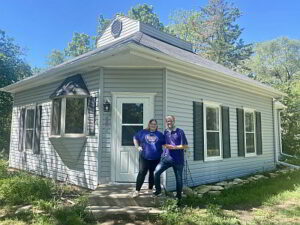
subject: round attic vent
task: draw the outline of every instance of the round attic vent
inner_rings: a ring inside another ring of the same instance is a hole
[[[118,19],[117,19],[112,23],[111,28],[111,33],[115,39],[116,38],[119,37],[120,34],[122,29],[122,21],[121,21]]]

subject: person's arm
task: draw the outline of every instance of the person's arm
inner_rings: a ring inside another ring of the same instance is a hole
[[[164,147],[170,150],[175,150],[179,149],[183,150],[188,149],[188,145],[176,145],[174,146],[169,144],[165,144],[167,145],[164,145]]]
[[[139,142],[139,141],[134,138],[133,137],[133,142],[135,147],[137,150],[142,151],[142,147],[140,147]]]

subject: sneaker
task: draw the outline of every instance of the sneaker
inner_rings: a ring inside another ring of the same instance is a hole
[[[161,191],[156,191],[153,193],[153,197],[158,197],[162,195]]]
[[[135,198],[139,196],[140,192],[139,191],[135,191],[132,193],[132,197]]]

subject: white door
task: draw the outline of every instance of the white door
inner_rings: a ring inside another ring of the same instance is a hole
[[[153,116],[153,98],[149,97],[125,96],[116,96],[115,99],[116,118],[115,125],[115,134],[112,135],[115,140],[115,182],[135,182],[138,173],[139,165],[139,153],[135,148],[133,142],[133,136],[139,131],[147,127],[148,122]]]

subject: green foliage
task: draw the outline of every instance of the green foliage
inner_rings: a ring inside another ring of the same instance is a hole
[[[0,88],[11,84],[17,82],[17,81],[32,75],[31,67],[26,63],[22,57],[24,56],[24,52],[22,48],[13,42],[15,41],[6,35],[4,31],[0,29]],[[8,93],[0,92],[0,153],[4,148],[7,154],[9,149],[10,131],[11,118],[12,102],[12,96]]]
[[[76,57],[85,53],[91,50],[91,46],[90,39],[91,39],[89,35],[83,33],[79,33],[75,32],[73,35],[71,42],[68,43],[68,47],[65,50],[65,55],[71,57]]]
[[[51,191],[52,185],[48,180],[38,177],[21,173],[17,176],[14,176],[0,180],[0,205],[7,204],[11,204],[11,205],[15,204],[30,203],[35,200],[44,199],[51,199]]]
[[[168,27],[169,32],[178,36],[183,39],[193,43],[194,47],[196,53],[206,58],[214,61],[232,69],[241,71],[248,69],[244,66],[244,62],[252,53],[252,44],[244,44],[244,41],[240,37],[243,30],[235,21],[242,15],[239,9],[232,4],[230,4],[224,0],[210,0],[206,6],[201,8],[199,11],[181,10],[173,12],[171,17],[173,24]]]
[[[251,69],[250,77],[272,86],[286,93],[288,96],[282,99],[282,103],[288,107],[282,113],[282,125],[283,151],[286,153],[300,155],[300,40],[292,40],[285,37],[281,37],[273,40],[256,44],[254,49],[255,53],[250,59],[246,61],[247,66]]]
[[[47,64],[49,67],[53,67],[62,63],[66,60],[66,56],[65,56],[64,52],[54,49],[53,49],[50,54],[47,58]]]
[[[103,15],[101,15],[98,17],[97,32],[97,36],[100,37],[104,31],[109,25],[111,21],[110,19],[105,19]]]
[[[157,29],[159,30],[163,30],[164,28],[163,24],[161,23],[157,14],[155,12],[154,14],[154,9],[152,5],[144,4],[138,4],[130,9],[128,12],[128,17],[133,19],[138,20],[143,23],[151,25]]]

